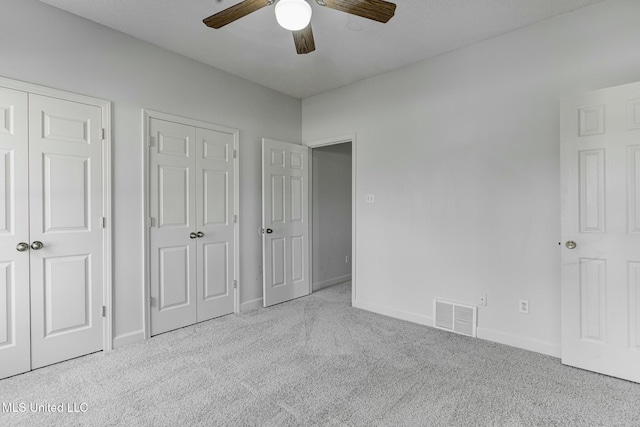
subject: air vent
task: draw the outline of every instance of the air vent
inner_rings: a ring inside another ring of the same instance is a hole
[[[472,337],[476,337],[477,319],[477,307],[459,304],[441,300],[434,299],[434,327]]]

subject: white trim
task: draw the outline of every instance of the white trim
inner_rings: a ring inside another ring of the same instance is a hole
[[[261,298],[257,298],[259,299],[255,299],[242,303],[240,306],[240,312],[243,313],[261,308],[263,307],[263,299]]]
[[[477,338],[510,346],[540,353],[559,358],[561,357],[561,345],[546,341],[529,338],[480,327],[477,327]],[[427,316],[421,314],[408,312],[361,301],[351,303],[353,307],[373,312],[379,314],[427,326],[433,328],[433,317]]]
[[[352,244],[351,263],[352,267],[351,271],[352,291],[352,304],[355,304],[357,300],[356,271],[357,252],[356,237],[357,224],[356,220],[357,192],[357,187],[356,183],[357,177],[357,133],[352,134],[312,141],[304,142],[302,144],[312,149],[330,145],[332,145],[351,142],[352,146],[352,225]],[[311,229],[310,240],[311,274],[313,274],[312,247],[313,234]],[[312,172],[310,169],[310,184],[309,193],[310,205],[313,197],[311,184],[312,178]],[[312,153],[309,155],[311,164]],[[312,216],[310,216],[310,223],[312,224]],[[310,215],[312,214],[312,209],[310,209]]]
[[[142,159],[142,169],[143,173],[142,180],[142,205],[143,209],[142,224],[142,228],[143,232],[142,236],[143,258],[143,296],[142,304],[143,322],[143,339],[148,339],[151,337],[150,330],[151,321],[150,304],[150,266],[149,253],[150,249],[149,240],[150,236],[148,222],[150,209],[149,204],[149,124],[150,116],[145,109],[142,109],[142,148],[143,152]]]
[[[113,248],[112,244],[114,232],[113,221],[112,198],[112,135],[111,106],[111,102],[106,102],[106,104],[102,109],[103,117],[104,139],[102,144],[103,152],[103,216],[105,220],[103,231],[103,304],[106,308],[106,315],[104,329],[104,351],[110,351],[113,349],[113,338],[115,320],[113,306],[113,281],[112,277],[113,271]]]
[[[240,232],[239,234],[241,220],[240,215],[240,163],[239,130],[236,129],[233,133],[234,135],[234,198],[234,238],[235,242],[234,249],[234,275],[236,283],[236,286],[234,290],[234,313],[236,314],[240,313],[241,288],[240,271]]]
[[[540,353],[559,358],[561,357],[561,346],[552,342],[534,339],[517,335],[510,334],[486,328],[478,327],[477,330],[477,337],[486,340],[515,347]]]
[[[118,336],[114,338],[113,343],[114,348],[119,348],[127,345],[136,343],[144,340],[145,332],[142,328],[141,330],[135,331]]]
[[[106,315],[103,321],[103,351],[110,351],[113,347],[113,306],[112,297],[113,293],[112,272],[112,241],[113,237],[112,204],[112,178],[111,169],[112,141],[111,102],[101,99],[21,81],[0,77],[0,86],[29,93],[95,106],[101,109],[102,126],[105,130],[104,139],[102,145],[102,175],[103,187],[102,202],[103,210],[102,214],[106,219],[106,226],[103,230],[103,304],[106,308]]]
[[[153,118],[199,128],[228,133],[234,136],[234,149],[237,154],[234,158],[234,213],[238,219],[234,224],[234,238],[235,242],[234,259],[234,278],[237,282],[237,286],[234,290],[234,313],[240,313],[240,290],[239,251],[240,241],[239,237],[240,217],[239,202],[240,196],[239,173],[239,130],[211,123],[147,109],[142,109],[142,117],[143,123],[141,136],[143,152],[142,160],[143,178],[142,183],[143,201],[143,214],[142,218],[143,232],[143,323],[143,339],[149,339],[151,325],[150,292],[149,228],[147,223],[150,211],[149,202],[149,120]]]
[[[408,312],[378,305],[366,302],[359,301],[355,301],[351,303],[353,307],[373,312],[379,314],[415,323],[427,326],[432,327],[433,323],[433,318],[431,317],[416,313]]]
[[[349,275],[346,275],[321,282],[315,283],[313,284],[312,288],[314,292],[324,288],[332,286],[352,280],[351,279],[351,274],[347,274]]]

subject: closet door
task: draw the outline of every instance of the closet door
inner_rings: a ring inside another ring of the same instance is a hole
[[[197,322],[196,281],[196,243],[197,237],[196,220],[195,191],[196,171],[195,128],[176,123],[152,118],[149,125],[151,141],[149,170],[150,176],[150,215],[154,220],[150,234],[151,330],[152,336],[157,334],[189,325]]]
[[[197,243],[197,275],[198,289],[197,320],[202,321],[227,314],[232,313],[234,309],[233,275],[234,239],[234,161],[233,157],[234,147],[234,134],[197,128],[196,133],[197,177],[196,183],[197,207],[196,219],[198,236]]]
[[[8,89],[0,88],[0,379],[30,370],[29,268],[28,173],[28,132],[27,93]]]
[[[103,299],[102,160],[102,111],[99,107],[48,97],[29,94],[29,156],[31,312],[32,369],[101,350],[103,345],[102,303]]]

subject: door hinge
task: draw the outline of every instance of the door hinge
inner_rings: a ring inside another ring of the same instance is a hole
[[[150,136],[148,142],[148,146],[151,147],[155,146],[155,138],[154,136]]]
[[[102,317],[106,317],[106,306],[102,306],[101,311],[101,315]]]
[[[102,128],[101,131],[101,140],[103,140],[103,142],[106,138],[106,132],[105,128]]]
[[[155,224],[155,219],[153,217],[149,217],[147,221],[147,226],[149,227],[153,227]]]
[[[238,218],[237,214],[234,214],[233,218],[233,222],[236,223],[238,222]]]
[[[236,289],[237,289],[237,280],[234,280],[233,283],[233,288]]]
[[[104,229],[107,226],[106,217],[102,217],[100,221],[100,227]]]
[[[152,297],[150,297],[150,305],[151,307],[155,307],[156,305],[156,298]]]
[[[234,159],[237,158],[237,151],[235,148],[233,151],[233,157]]]

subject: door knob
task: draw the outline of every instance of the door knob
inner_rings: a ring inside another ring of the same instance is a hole
[[[40,250],[44,246],[42,242],[38,241],[34,241],[31,245],[31,248],[34,250]]]
[[[266,231],[267,234],[269,234],[273,233],[273,230],[269,228],[267,228]]]
[[[26,251],[29,249],[29,245],[23,241],[16,246],[17,251],[22,252]]]
[[[189,236],[192,239],[194,239],[198,237],[196,233],[195,232],[191,232]]]
[[[565,245],[568,249],[575,249],[577,246],[576,242],[569,240],[571,241],[567,241]]]
[[[197,237],[200,238],[204,237],[204,233],[200,231],[198,232],[197,233]]]

